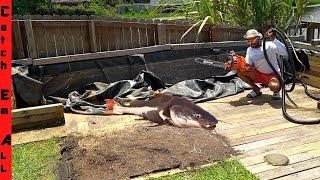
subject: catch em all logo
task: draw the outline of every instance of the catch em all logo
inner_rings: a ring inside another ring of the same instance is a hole
[[[0,180],[12,179],[11,170],[11,135],[12,131],[11,98],[11,75],[12,43],[12,27],[11,23],[12,17],[12,0],[0,0]]]

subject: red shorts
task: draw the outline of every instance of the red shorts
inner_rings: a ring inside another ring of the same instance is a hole
[[[277,78],[276,73],[274,73],[266,74],[259,71],[254,68],[253,70],[255,75],[254,83],[261,83],[267,85],[268,85],[271,79],[273,78]]]

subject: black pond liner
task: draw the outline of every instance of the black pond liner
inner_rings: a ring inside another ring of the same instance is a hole
[[[246,47],[232,47],[215,49],[207,48],[196,49],[168,50],[150,53],[83,61],[56,64],[41,66],[30,66],[27,68],[20,68],[16,67],[17,71],[13,75],[13,83],[17,99],[17,107],[25,107],[39,105],[45,101],[48,103],[60,102],[65,103],[70,95],[74,98],[84,100],[87,102],[99,105],[103,104],[105,98],[112,98],[121,100],[125,100],[131,97],[148,98],[152,91],[161,91],[165,89],[166,93],[183,96],[192,101],[196,102],[219,98],[235,94],[242,91],[247,86],[234,75],[230,74],[226,76],[227,72],[224,68],[199,64],[194,61],[195,57],[200,57],[210,59],[215,61],[224,62],[228,61],[228,52],[231,50],[244,54]]]

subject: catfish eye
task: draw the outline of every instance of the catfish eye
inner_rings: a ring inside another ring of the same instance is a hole
[[[202,117],[201,116],[200,114],[194,114],[194,117],[198,119]]]

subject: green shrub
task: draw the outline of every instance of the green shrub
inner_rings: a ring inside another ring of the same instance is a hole
[[[36,14],[39,7],[46,7],[48,8],[51,2],[51,0],[13,0],[13,14],[25,15],[28,14]]]
[[[13,12],[14,14],[25,15],[29,14],[52,15],[54,14],[59,15],[86,15],[109,16],[114,16],[115,12],[114,8],[107,4],[111,2],[110,0],[95,0],[88,4],[84,5],[85,4],[80,4],[76,6],[61,6],[57,4],[52,4],[50,0],[14,0],[13,7]],[[117,1],[113,1],[114,4]]]
[[[94,13],[94,15],[103,16],[113,16],[115,15],[115,11],[114,8],[110,7],[107,3],[102,0],[98,1],[92,1],[89,6],[89,10],[93,11]]]

